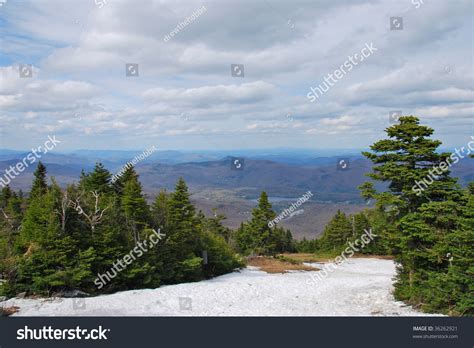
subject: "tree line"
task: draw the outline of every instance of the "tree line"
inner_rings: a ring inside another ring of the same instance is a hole
[[[35,172],[30,193],[26,198],[21,191],[15,192],[6,185],[0,194],[0,272],[2,279],[0,294],[12,296],[21,292],[44,295],[60,294],[69,290],[80,290],[92,294],[100,292],[93,280],[100,274],[104,274],[112,265],[158,230],[166,236],[152,249],[143,254],[106,284],[101,284],[100,293],[108,293],[121,290],[156,287],[160,285],[202,280],[229,272],[244,265],[246,254],[270,254],[293,250],[293,239],[290,232],[276,227],[268,227],[268,218],[275,216],[266,194],[262,193],[258,206],[254,209],[251,220],[242,224],[237,232],[222,225],[225,216],[216,214],[208,218],[192,205],[186,183],[182,178],[178,180],[174,192],[160,191],[151,204],[147,203],[138,175],[133,167],[129,167],[115,182],[111,181],[112,174],[98,162],[90,173],[82,172],[79,182],[62,189],[52,177],[49,186],[46,167],[40,161]]]

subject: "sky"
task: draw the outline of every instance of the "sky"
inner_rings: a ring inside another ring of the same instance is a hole
[[[0,0],[0,148],[23,150],[43,144],[51,135],[61,141],[56,150],[93,149],[138,150],[154,146],[158,149],[219,149],[298,148],[318,149],[365,148],[385,136],[384,129],[390,126],[390,114],[395,111],[420,117],[421,122],[435,128],[435,138],[442,140],[444,147],[463,146],[474,136],[473,1],[411,0],[377,1],[373,0],[273,1],[268,0],[214,1],[37,0],[33,1]],[[318,87],[323,87],[317,98],[307,95]]]

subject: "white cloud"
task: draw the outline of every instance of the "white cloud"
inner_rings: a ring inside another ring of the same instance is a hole
[[[0,107],[6,110],[34,112],[41,111],[55,111],[67,109],[71,109],[75,104],[82,101],[86,101],[98,96],[100,92],[99,88],[87,82],[81,81],[76,81],[44,80],[35,76],[42,75],[38,69],[33,69],[33,78],[20,78],[16,67],[10,66],[11,67],[0,68],[0,74],[2,78],[3,86],[0,90]],[[29,117],[29,113],[24,114]]]
[[[76,1],[59,2],[46,0],[39,2],[27,1],[9,2],[2,9],[6,17],[2,46],[6,58],[0,70],[0,115],[8,142],[17,147],[49,130],[63,132],[66,138],[64,147],[81,148],[84,141],[94,147],[123,146],[125,142],[148,141],[157,136],[165,138],[169,147],[201,147],[211,137],[233,144],[251,147],[262,143],[261,136],[272,135],[271,144],[275,146],[292,146],[295,139],[311,146],[367,146],[374,136],[383,136],[389,110],[401,110],[405,113],[418,114],[433,127],[442,126],[444,141],[455,143],[459,138],[458,134],[469,131],[466,122],[472,117],[474,76],[473,65],[472,1],[458,1],[455,6],[444,1],[433,0],[416,10],[410,2],[377,1],[367,0],[270,2],[206,1],[206,11],[171,40],[163,43],[163,37],[199,6],[186,0],[150,0],[142,2],[109,1],[101,9],[92,2]],[[360,51],[366,42],[374,42],[378,53],[349,73],[316,103],[309,103],[305,96],[308,90],[336,68],[350,55]],[[22,63],[34,65],[34,74],[32,79],[18,78],[18,65]],[[390,16],[404,16],[404,31],[389,31]],[[125,77],[125,63],[139,63],[139,77]],[[230,65],[234,63],[245,65],[245,78],[231,77]],[[250,135],[245,143],[240,141],[242,134]],[[353,134],[366,134],[370,136],[348,138]]]
[[[246,104],[257,103],[271,98],[276,92],[276,88],[271,84],[261,81],[249,83],[245,83],[240,85],[228,85],[206,86],[197,88],[183,89],[185,88],[177,89],[153,88],[143,92],[143,97],[150,102],[164,102],[180,104],[190,104],[196,106],[206,106],[224,104]]]

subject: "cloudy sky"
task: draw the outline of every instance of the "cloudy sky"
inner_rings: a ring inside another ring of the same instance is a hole
[[[212,1],[38,0],[34,1],[0,0],[0,148],[25,149],[42,144],[50,134],[62,141],[58,150],[87,149],[144,149],[153,145],[160,149],[229,149],[286,147],[303,148],[364,148],[383,136],[383,131],[389,124],[389,113],[396,110],[419,116],[423,122],[435,128],[437,137],[448,147],[464,145],[474,133],[473,118],[474,75],[473,70],[473,1],[400,0],[394,1],[357,0],[265,1]],[[355,65],[313,103],[306,97],[311,88],[323,83],[325,78],[367,45],[377,48],[366,58]],[[138,76],[126,76],[126,64],[138,64]],[[231,64],[243,64],[243,77],[231,75]],[[201,7],[201,13],[185,25],[177,26]],[[32,77],[20,77],[21,71],[29,75],[30,64]],[[394,23],[391,17],[402,17],[402,22]]]

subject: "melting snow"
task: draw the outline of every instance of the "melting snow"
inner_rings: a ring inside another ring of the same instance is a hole
[[[2,306],[18,306],[21,310],[14,315],[27,316],[373,316],[412,316],[425,315],[400,302],[395,301],[392,294],[395,263],[390,260],[356,258],[348,260],[326,278],[314,284],[308,284],[311,272],[293,272],[282,274],[268,274],[253,267],[212,279],[198,282],[164,286],[156,289],[135,290],[81,299],[60,298],[54,299],[11,299],[0,304]]]

